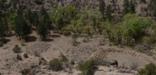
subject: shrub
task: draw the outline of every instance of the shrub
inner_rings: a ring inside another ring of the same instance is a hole
[[[107,33],[110,40],[111,41],[112,41],[118,44],[130,45],[134,45],[132,44],[139,42],[137,41],[141,41],[142,37],[145,36],[145,30],[151,26],[152,25],[152,21],[150,19],[141,17],[131,14],[126,14],[128,15],[124,16],[123,21],[121,23],[120,22],[118,26],[113,26],[115,27],[110,26],[109,29],[107,26]]]
[[[61,52],[61,56],[59,57],[61,57],[61,61],[64,62],[68,62],[68,58],[63,54]]]
[[[16,53],[21,53],[22,52],[20,47],[17,45],[15,45],[14,49],[13,47],[13,52]]]
[[[30,72],[31,74],[31,70],[29,69],[24,69],[21,71],[22,75],[31,75]]]
[[[93,60],[89,60],[79,65],[79,70],[83,71],[82,72],[82,75],[94,75],[94,73],[95,65]]]
[[[49,69],[55,71],[59,71],[63,69],[63,65],[62,67],[63,64],[60,60],[56,59],[52,60],[49,62]]]
[[[138,75],[156,75],[156,65],[151,63],[151,64],[146,65],[145,68],[142,69],[138,71]]]
[[[143,41],[142,42],[149,45],[154,45],[152,44],[156,43],[156,37],[155,39],[156,35],[156,25],[153,25],[147,30],[146,31],[147,36],[143,37]],[[154,22],[153,24],[155,24]]]
[[[55,26],[53,26],[57,29],[55,30],[60,30],[68,24],[69,24],[72,19],[73,19],[77,12],[76,7],[73,5],[69,5],[65,6],[58,6],[55,8],[53,8],[53,9],[50,16],[52,21],[53,22]]]
[[[83,10],[82,12],[81,10],[71,22],[69,25],[63,28],[65,32],[66,31],[69,31],[73,33],[84,34],[88,34],[89,36],[93,34],[95,32],[99,32],[98,28],[99,30],[100,28],[100,23],[102,18],[100,12],[97,12],[97,10]]]

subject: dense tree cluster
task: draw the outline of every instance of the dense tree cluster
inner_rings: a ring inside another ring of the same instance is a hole
[[[96,33],[103,34],[103,32],[108,31],[112,31],[107,29],[110,27],[106,27],[109,25],[111,28],[111,24],[121,25],[123,21],[121,22],[125,18],[120,17],[121,20],[118,22],[116,23],[117,22],[114,23],[115,19],[119,19],[115,16],[116,14],[118,9],[118,5],[116,1],[115,0],[111,0],[110,4],[107,4],[105,0],[98,0],[99,2],[99,9],[79,9],[77,5],[73,3],[66,5],[64,5],[56,4],[55,7],[52,7],[51,10],[47,10],[44,6],[43,1],[34,0],[36,1],[34,2],[38,4],[36,5],[40,5],[40,8],[36,10],[34,9],[32,9],[28,6],[21,0],[10,0],[12,1],[4,0],[0,0],[0,37],[3,38],[10,32],[14,31],[16,35],[17,36],[21,39],[25,39],[33,30],[34,28],[42,40],[47,39],[51,29],[52,29],[58,32],[80,34],[85,34],[92,35]],[[135,13],[136,0],[124,0],[123,5],[123,16],[129,13]],[[149,5],[151,7],[153,15],[155,14],[155,1],[152,0]],[[129,24],[126,24],[125,27],[132,28],[130,27],[134,27],[133,23]],[[139,25],[142,24],[139,19]],[[129,35],[130,36],[134,38],[135,38],[135,36]],[[130,22],[137,22],[132,20],[131,20]],[[146,2],[143,0],[141,0],[141,2]],[[127,22],[126,20],[126,23],[129,23],[129,21]],[[130,30],[128,31],[132,31],[134,30]],[[112,29],[115,28],[114,26]],[[125,29],[123,28],[122,28],[123,30]]]

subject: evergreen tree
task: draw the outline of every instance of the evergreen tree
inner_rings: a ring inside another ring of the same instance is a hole
[[[5,35],[5,25],[3,20],[1,16],[0,17],[0,39],[3,39]]]
[[[47,38],[49,31],[50,27],[49,29],[50,23],[50,19],[48,13],[43,9],[42,8],[40,16],[39,23],[37,26],[37,31],[41,38],[43,40],[47,39]]]
[[[106,17],[108,21],[112,21],[113,16],[112,15],[112,10],[111,5],[108,5],[106,11]]]
[[[148,6],[150,10],[153,17],[156,17],[156,0],[151,0],[149,6]]]
[[[125,14],[129,12],[128,7],[129,9],[129,0],[124,0],[124,5],[123,3],[124,11],[123,9],[124,13]]]
[[[99,9],[102,15],[104,20],[106,19],[106,5],[104,1],[103,0],[99,0]]]
[[[123,3],[124,11],[123,9],[124,14],[131,13],[135,13],[135,0],[124,0],[124,5]]]
[[[135,7],[136,1],[134,0],[130,0],[129,9],[130,14],[131,13],[135,13]]]
[[[1,36],[5,34],[7,34],[7,33],[9,30],[9,24],[8,23],[9,15],[10,9],[9,11],[10,5],[9,1],[8,3],[7,0],[0,0],[0,23],[1,21],[0,26],[1,28],[0,29],[1,33],[0,31],[1,35],[0,33]]]
[[[17,15],[15,19],[15,31],[18,37],[19,35],[20,39],[23,38],[21,39],[25,39],[26,36],[31,33],[31,26],[27,23],[23,14],[22,10],[18,10]]]

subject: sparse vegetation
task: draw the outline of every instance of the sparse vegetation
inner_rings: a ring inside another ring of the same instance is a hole
[[[80,68],[78,69],[82,71],[82,74],[80,75],[94,75],[95,68],[95,64],[93,60],[89,60],[85,62],[80,64],[79,65],[78,67]]]
[[[41,12],[40,16],[41,16],[39,20],[39,22],[37,26],[37,31],[40,36],[41,40],[46,40],[48,36],[51,23],[48,13],[46,12],[44,8],[41,10]]]
[[[58,31],[59,31],[67,25],[70,24],[71,21],[77,13],[76,7],[73,5],[69,5],[65,6],[58,6],[52,10],[51,14],[50,14],[52,22],[53,20],[54,28]]]
[[[145,68],[142,69],[138,71],[138,75],[155,75],[156,73],[156,65],[151,63],[151,64],[146,65]]]
[[[21,72],[22,75],[31,75],[30,72],[32,71],[29,69],[23,69]]]
[[[40,65],[48,65],[50,70],[55,71],[60,71],[67,68],[75,67],[77,64],[77,60],[82,59],[81,54],[85,55],[89,58],[92,53],[98,49],[102,50],[104,47],[102,46],[114,45],[119,46],[123,48],[128,47],[127,46],[134,49],[135,47],[139,48],[137,51],[151,55],[151,56],[155,54],[156,38],[156,6],[156,0],[138,0],[140,1],[132,0],[122,0],[123,2],[115,0],[97,0],[99,1],[88,0],[45,0],[0,0],[0,46],[3,52],[0,52],[0,54],[5,55],[12,55],[16,54],[15,58],[16,62],[18,60],[20,63],[15,64],[20,67],[22,62],[22,64],[29,63],[28,60],[32,63],[37,60],[30,61],[31,59],[35,59],[40,58],[38,62],[39,62],[39,69],[41,69]],[[102,61],[95,61],[89,60],[85,62],[78,65],[79,71],[82,71],[82,75],[94,75],[95,67],[96,67],[95,62],[101,64],[105,66],[110,65],[118,66],[118,59],[112,62]],[[68,58],[68,54],[67,57],[62,54],[60,59],[55,59],[50,61],[49,64],[47,62],[46,57],[44,57],[42,53],[48,53],[49,49],[60,49],[63,48],[63,53],[70,53],[69,58],[73,54],[73,58],[76,56],[81,56],[76,59]],[[149,64],[142,69],[138,71],[139,75],[156,75],[155,70],[156,66],[153,64]],[[38,37],[44,45],[35,45],[35,47],[39,47],[39,49],[33,49],[34,47],[27,52],[28,51],[24,49],[35,43],[31,41],[36,41],[35,44],[38,43]],[[31,69],[25,69],[20,72],[24,75],[30,75]],[[7,66],[12,68],[9,64],[14,62],[9,60],[13,58],[8,57],[5,61]],[[138,64],[133,64],[130,68],[134,70],[138,68]],[[15,54],[8,53],[13,44],[15,47],[11,50]],[[15,40],[21,40],[21,46],[15,45],[19,43]],[[115,50],[109,50],[112,54]],[[52,47],[46,46],[48,40],[48,45],[52,46]],[[135,56],[136,54],[134,53],[129,55]],[[59,46],[53,47],[55,45],[61,44]],[[137,56],[146,56],[141,54]],[[67,46],[68,51],[65,51]],[[55,42],[49,42],[53,40]],[[56,48],[60,46],[62,48]],[[70,50],[72,46],[72,52]],[[10,42],[6,44],[9,40]],[[94,47],[97,49],[92,49]],[[63,34],[67,36],[63,36]],[[44,49],[40,49],[41,47]],[[128,54],[129,52],[125,52]],[[104,57],[107,55],[103,55]]]
[[[16,53],[21,53],[22,52],[21,48],[17,45],[15,45],[14,49],[13,47],[13,52]]]
[[[152,21],[150,19],[137,16],[132,14],[127,14],[129,15],[126,15],[121,23],[118,23],[120,24],[114,27],[108,28],[107,27],[107,31],[106,31],[108,35],[108,37],[110,40],[111,41],[115,42],[117,44],[129,45],[133,45],[137,43],[139,42],[137,41],[141,41],[142,37],[146,35],[146,32],[145,34],[146,29],[150,27],[152,25]]]
[[[50,61],[49,64],[49,69],[55,71],[59,71],[63,70],[63,65],[62,67],[63,63],[58,59],[54,59]]]

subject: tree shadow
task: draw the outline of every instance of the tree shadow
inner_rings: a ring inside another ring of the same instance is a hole
[[[52,39],[48,38],[46,39],[42,39],[42,41],[47,42],[55,41]]]
[[[0,39],[0,47],[1,47],[5,44],[7,44],[10,40],[11,39],[2,38],[4,39]]]
[[[37,40],[38,39],[34,36],[28,36],[25,38],[25,42],[33,42]]]
[[[0,43],[1,42],[5,44],[9,42],[11,40],[9,39],[3,38],[5,39],[0,39]]]
[[[11,33],[11,32],[5,35],[7,37],[11,37],[15,35],[15,33]]]
[[[57,34],[53,34],[49,36],[55,38],[61,37],[61,35]]]

